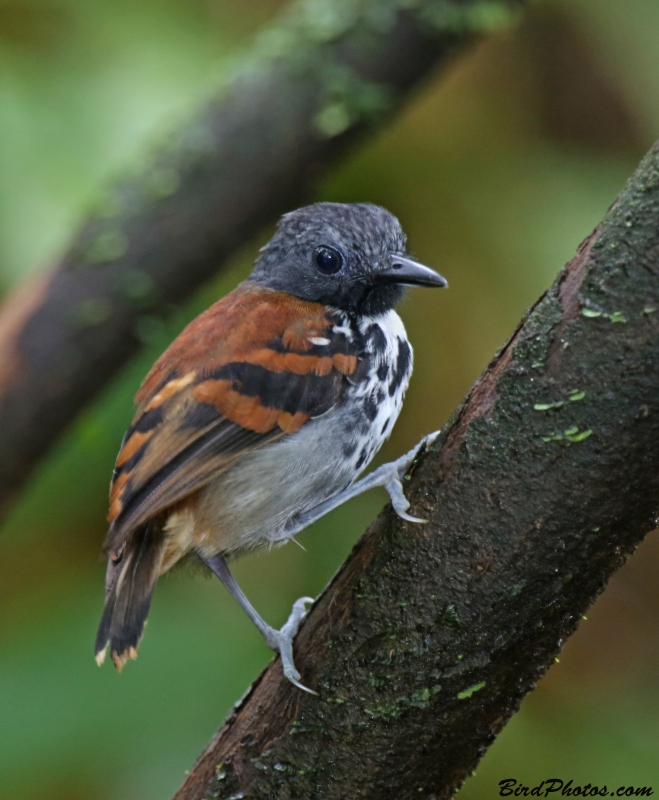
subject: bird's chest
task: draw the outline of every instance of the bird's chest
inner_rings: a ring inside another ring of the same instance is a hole
[[[348,391],[345,404],[344,453],[356,474],[364,469],[390,434],[400,412],[412,371],[413,355],[402,321],[393,310],[377,318],[363,318],[358,321],[358,331],[362,339],[362,353],[358,375]]]

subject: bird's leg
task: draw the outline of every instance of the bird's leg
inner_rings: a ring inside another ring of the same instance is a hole
[[[423,523],[427,521],[412,516],[407,513],[410,504],[404,494],[401,480],[422,448],[430,446],[441,432],[437,431],[426,436],[410,451],[393,462],[382,465],[367,476],[356,482],[351,484],[334,496],[296,517],[293,526],[286,529],[286,538],[294,535],[302,530],[348,500],[376,486],[384,487],[388,492],[394,509],[400,517],[410,522]]]
[[[313,598],[307,597],[299,598],[293,605],[291,613],[287,621],[280,630],[276,630],[267,624],[254,608],[234,578],[223,556],[219,554],[207,559],[202,559],[218,578],[246,613],[257,628],[270,648],[280,654],[284,675],[292,683],[299,688],[311,694],[317,693],[300,683],[300,675],[295,666],[293,659],[293,641],[301,622],[306,614],[306,605],[313,602]]]
[[[394,509],[399,516],[409,521],[421,523],[426,521],[407,514],[409,503],[404,495],[401,480],[422,448],[430,445],[439,436],[439,431],[426,436],[410,451],[395,461],[383,465],[362,479],[352,484],[331,498],[298,516],[293,526],[286,528],[286,538],[291,537],[348,500],[376,486],[383,486],[388,492]],[[293,660],[293,640],[306,613],[306,605],[313,602],[313,598],[306,597],[300,598],[294,603],[290,616],[279,631],[267,624],[254,608],[234,579],[223,556],[219,554],[211,558],[202,559],[220,580],[253,622],[270,648],[280,654],[284,675],[292,683],[299,688],[312,694],[317,693],[302,684]]]

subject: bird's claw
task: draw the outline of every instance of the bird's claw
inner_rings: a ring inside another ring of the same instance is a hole
[[[301,690],[318,697],[318,693],[301,683],[299,679],[300,676],[296,669],[292,671],[284,669],[284,675],[288,681]]]
[[[407,453],[391,463],[391,473],[383,484],[389,494],[394,509],[398,516],[407,521],[420,524],[427,524],[427,520],[415,517],[407,513],[410,504],[404,494],[401,480],[415,460],[421,450],[430,446],[439,437],[440,431],[436,431],[423,437],[419,443]]]
[[[306,605],[315,602],[312,597],[301,597],[293,605],[292,610],[287,621],[277,633],[277,640],[276,649],[280,654],[284,676],[297,688],[314,695],[318,694],[300,682],[300,674],[295,666],[293,658],[293,640],[307,612]]]
[[[398,476],[397,471],[394,470],[395,474],[385,483],[385,487],[390,497],[392,504],[394,510],[398,516],[410,522],[423,524],[427,523],[427,520],[415,517],[407,513],[407,509],[410,507],[410,503],[405,496],[402,484]]]

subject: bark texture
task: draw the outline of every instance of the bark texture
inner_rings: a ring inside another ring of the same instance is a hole
[[[142,174],[126,178],[111,187],[94,213],[84,222],[57,268],[8,299],[0,315],[0,510],[6,508],[41,457],[76,414],[105,386],[165,314],[219,270],[224,260],[267,221],[303,202],[318,178],[350,143],[383,125],[419,81],[475,37],[505,23],[528,0],[307,0],[295,4],[246,51],[231,75],[194,119],[157,147]]]
[[[387,508],[362,538],[339,573],[313,607],[296,640],[296,660],[305,684],[318,690],[318,697],[306,695],[285,682],[277,660],[260,676],[208,746],[176,796],[176,800],[247,798],[251,800],[450,798],[556,656],[590,604],[648,531],[657,525],[659,493],[659,142],[648,154],[599,227],[588,238],[481,377],[433,447],[418,460],[406,489],[414,514],[429,519],[427,526],[405,523]]]

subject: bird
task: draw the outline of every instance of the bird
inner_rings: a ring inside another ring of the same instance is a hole
[[[123,439],[111,480],[107,535],[103,551],[107,559],[105,603],[96,638],[95,657],[100,666],[109,650],[116,669],[137,656],[157,579],[179,562],[200,561],[215,574],[252,620],[270,648],[279,653],[284,674],[297,688],[307,691],[293,660],[293,639],[312,599],[298,599],[280,631],[268,625],[245,596],[229,569],[229,561],[257,548],[278,546],[340,504],[374,486],[386,487],[397,515],[412,522],[424,522],[410,514],[400,481],[421,448],[437,434],[425,438],[411,452],[357,480],[390,434],[401,409],[413,366],[413,353],[402,322],[395,309],[408,286],[447,287],[442,275],[414,260],[408,252],[407,239],[397,218],[384,208],[370,203],[318,202],[283,215],[271,240],[260,250],[250,277],[192,321],[155,363],[136,394],[137,412]]]

